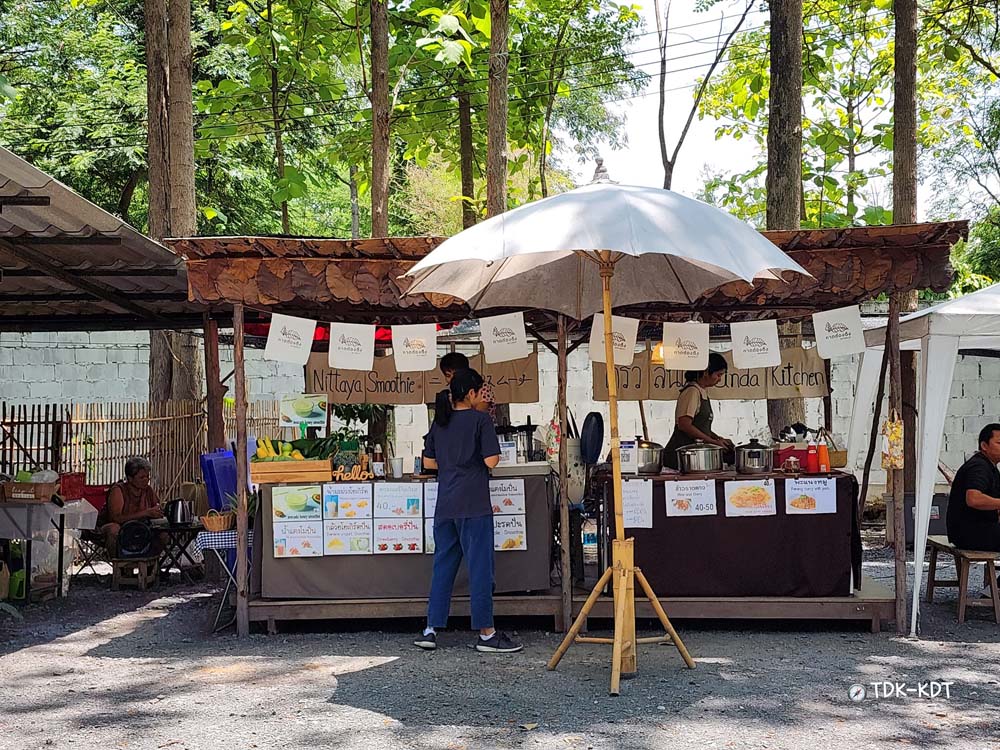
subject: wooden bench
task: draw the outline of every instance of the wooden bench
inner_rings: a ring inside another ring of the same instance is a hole
[[[136,587],[139,591],[144,591],[156,582],[158,577],[159,556],[153,557],[111,560],[112,570],[112,578],[111,589],[117,592],[122,585]]]
[[[946,536],[928,536],[928,547],[931,551],[927,583],[926,602],[932,602],[935,588],[959,588],[958,623],[965,623],[966,607],[992,607],[996,623],[1000,623],[1000,592],[998,592],[997,577],[995,562],[1000,556],[999,552],[963,550],[951,543]],[[977,563],[983,563],[985,584],[992,594],[989,599],[968,599],[968,588],[970,567]],[[941,551],[953,556],[959,578],[943,580],[936,577],[938,555]]]

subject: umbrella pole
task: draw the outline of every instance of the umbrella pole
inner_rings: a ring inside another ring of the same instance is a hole
[[[694,663],[659,603],[655,593],[634,564],[634,539],[624,539],[624,530],[616,371],[614,361],[611,283],[614,272],[614,262],[608,252],[602,252],[599,260],[602,285],[606,369],[609,398],[609,411],[615,530],[613,545],[612,566],[604,572],[568,633],[547,665],[549,670],[554,670],[570,645],[581,642],[579,632],[609,578],[612,582],[614,598],[614,636],[612,640],[612,665],[610,695],[618,695],[621,676],[634,674],[637,670],[635,622],[635,582],[638,574],[643,589],[666,632],[689,668],[694,668]]]

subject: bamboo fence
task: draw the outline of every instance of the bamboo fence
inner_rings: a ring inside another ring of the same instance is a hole
[[[0,402],[0,472],[11,473],[16,467],[33,471],[43,469],[62,470],[62,447],[69,415],[69,407],[65,405],[48,404],[18,405]]]

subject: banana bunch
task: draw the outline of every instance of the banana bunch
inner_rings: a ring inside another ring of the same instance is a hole
[[[293,461],[298,461],[305,460],[304,455],[290,443],[277,440],[272,440],[267,437],[260,437],[257,441],[257,449],[252,462]]]

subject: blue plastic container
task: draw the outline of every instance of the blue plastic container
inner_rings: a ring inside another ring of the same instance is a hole
[[[228,495],[236,495],[236,461],[232,451],[222,449],[201,455],[200,460],[201,468],[207,492],[210,507],[219,511],[227,511],[230,507],[230,501]]]

